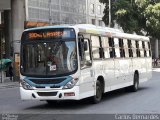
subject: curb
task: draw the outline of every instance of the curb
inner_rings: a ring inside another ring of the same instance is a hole
[[[11,88],[19,87],[19,82],[11,82],[7,83],[0,83],[0,89]]]

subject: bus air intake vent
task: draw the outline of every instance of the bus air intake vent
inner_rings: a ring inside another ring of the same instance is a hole
[[[38,92],[36,93],[40,96],[56,96],[57,94],[57,92]]]
[[[31,79],[29,80],[36,84],[58,84],[64,81],[65,79],[66,78],[63,78],[59,79]]]

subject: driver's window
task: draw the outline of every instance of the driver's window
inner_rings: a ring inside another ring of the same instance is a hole
[[[88,38],[84,38],[84,36],[82,35],[80,36],[79,37],[79,50],[81,65],[81,67],[91,66],[91,62],[92,64],[91,60],[90,47],[90,40]]]
[[[88,46],[87,50],[83,51],[85,52],[84,57],[85,61],[90,61],[91,60],[90,55],[89,42],[88,40],[84,40],[85,44],[87,44],[87,48]]]

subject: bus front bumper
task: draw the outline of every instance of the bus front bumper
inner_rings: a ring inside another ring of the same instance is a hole
[[[22,87],[20,87],[20,95],[22,100],[79,100],[79,86],[75,86],[71,89],[63,89],[59,90],[47,89],[42,89],[30,90],[26,90]]]

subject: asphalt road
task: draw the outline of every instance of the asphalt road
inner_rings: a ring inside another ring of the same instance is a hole
[[[138,92],[127,92],[123,89],[118,90],[111,92],[105,94],[102,101],[98,104],[91,104],[88,98],[80,101],[68,101],[60,102],[56,105],[52,106],[50,106],[44,101],[21,101],[20,98],[19,92],[19,88],[15,87],[16,88],[10,88],[0,89],[0,113],[5,114],[9,113],[16,114],[118,114],[143,114],[147,113],[154,114],[160,113],[160,69],[154,69],[153,72],[153,76],[151,80],[147,82],[140,84],[140,88]]]

